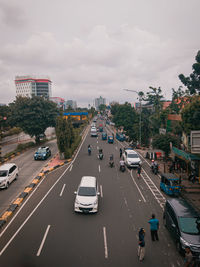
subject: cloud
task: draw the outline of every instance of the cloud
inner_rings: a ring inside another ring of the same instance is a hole
[[[0,70],[1,80],[12,81],[9,83],[0,84],[0,94],[2,94],[2,88],[11,85],[14,91],[14,77],[17,75],[26,75],[30,74],[39,75],[48,75],[52,79],[53,85],[53,95],[71,99],[77,100],[78,104],[86,105],[88,103],[92,103],[93,99],[101,95],[109,100],[127,101],[127,98],[134,99],[121,90],[124,88],[147,91],[150,86],[160,86],[170,94],[170,89],[177,86],[179,82],[178,76],[184,63],[193,60],[191,53],[191,47],[180,44],[170,39],[165,40],[161,39],[155,34],[146,31],[137,27],[133,27],[125,24],[116,30],[110,30],[104,25],[97,25],[83,38],[75,38],[71,40],[62,42],[56,38],[54,34],[49,32],[35,32],[25,41],[18,44],[12,43],[8,43],[2,46],[0,50]]]
[[[19,1],[14,2],[16,3],[9,1],[3,1],[1,0],[0,5],[0,20],[1,24],[2,24],[9,27],[17,29],[17,28],[20,29],[21,27],[25,27],[26,24],[27,26],[27,20],[25,14],[23,10],[19,5]]]

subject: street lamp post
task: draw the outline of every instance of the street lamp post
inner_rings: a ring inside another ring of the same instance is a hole
[[[135,93],[137,93],[137,94],[139,98],[140,106],[140,110],[139,125],[139,143],[141,147],[141,119],[142,105],[141,106],[142,98],[142,94],[140,94],[140,92],[133,90],[127,89],[123,89],[123,90]]]

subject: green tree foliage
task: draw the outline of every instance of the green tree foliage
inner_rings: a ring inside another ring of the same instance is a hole
[[[111,111],[112,112],[114,111],[114,114],[112,113],[113,117],[113,121],[117,127],[123,126],[126,133],[130,138],[130,139],[136,141],[134,140],[138,139],[138,125],[139,117],[134,108],[131,107],[131,104],[130,104],[126,102],[125,104],[121,105],[117,104],[112,106]]]
[[[101,104],[100,106],[99,104],[99,110],[100,112],[104,112],[106,109],[106,105],[105,104]]]
[[[25,97],[17,97],[15,101],[9,105],[11,112],[11,122],[13,126],[19,127],[26,133],[33,137],[35,136],[36,143],[40,142],[40,138],[39,136],[45,132],[46,128],[50,127],[54,127],[56,123],[56,118],[58,115],[58,110],[56,104],[50,101],[40,97],[33,96],[32,98]]]
[[[149,145],[149,141],[151,134],[150,128],[151,128],[150,122],[149,118],[151,113],[150,110],[146,109],[147,108],[142,108],[141,119],[142,124],[141,125],[141,139],[142,145],[143,143],[146,147],[147,146]],[[139,124],[138,125],[139,127]],[[139,129],[138,130],[139,132]]]
[[[200,51],[198,51],[195,60],[196,58],[196,64],[195,62],[192,66],[193,72],[187,77],[182,74],[179,75],[179,78],[183,84],[187,87],[190,93],[191,94],[195,94],[199,92],[200,92]]]
[[[171,111],[172,114],[179,114],[185,104],[185,97],[188,97],[189,93],[189,91],[188,90],[184,91],[182,88],[182,86],[180,86],[177,91],[173,88],[172,89],[172,101],[169,107]]]
[[[200,130],[200,96],[195,96],[191,98],[191,103],[187,104],[181,113],[182,119],[182,124],[184,131],[188,134],[193,130]]]
[[[149,89],[152,91],[147,92],[145,100],[146,101],[148,102],[148,105],[153,105],[155,113],[159,113],[162,109],[162,104],[161,100],[163,99],[162,90],[159,86],[158,88],[153,87],[149,87]]]
[[[3,130],[7,128],[8,126],[9,128],[9,122],[11,115],[11,111],[9,107],[10,106],[4,105],[2,106],[0,106],[0,122],[1,130]]]
[[[165,153],[165,157],[168,157],[170,152],[170,141],[174,146],[178,146],[179,144],[179,139],[175,136],[168,133],[168,134],[165,135],[161,134],[161,135],[159,134],[154,136],[152,143],[153,148],[161,149]]]
[[[72,123],[70,118],[66,119],[62,117],[64,116],[60,116],[57,118],[56,125],[56,129],[57,143],[59,151],[62,155],[63,152],[66,159],[67,158],[71,157],[72,149],[72,145],[75,139],[74,129],[73,128]]]

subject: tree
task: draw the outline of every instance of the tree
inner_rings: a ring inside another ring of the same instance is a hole
[[[168,134],[165,135],[161,134],[161,135],[159,134],[155,136],[154,137],[152,143],[153,148],[161,149],[165,153],[165,157],[168,157],[170,152],[170,144],[171,142],[174,146],[178,146],[179,144],[179,139],[175,136],[168,133]]]
[[[114,115],[112,112],[113,117],[113,121],[117,127],[123,126],[126,133],[130,138],[130,139],[136,141],[137,139],[139,140],[139,133],[138,129],[139,117],[134,108],[131,107],[131,104],[130,104],[126,102],[125,104],[121,105],[117,104],[113,106],[112,105],[111,112],[114,111]]]
[[[143,99],[148,102],[148,105],[153,105],[155,113],[157,113],[161,111],[162,109],[162,104],[161,99],[163,99],[162,90],[159,86],[158,88],[153,87],[149,87],[151,91],[146,93],[146,98]]]
[[[58,117],[56,123],[56,129],[57,143],[60,154],[64,153],[65,158],[67,158],[71,157],[71,151],[72,145],[74,141],[75,137],[74,131],[71,120],[70,118],[66,119],[62,116],[62,115]]]
[[[200,93],[200,51],[198,51],[196,57],[195,56],[196,61],[197,62],[192,65],[193,72],[189,75],[191,76],[187,77],[182,74],[179,75],[179,78],[183,84],[187,87],[191,95],[198,93]]]
[[[11,122],[13,126],[20,127],[25,133],[30,135],[30,136],[35,138],[36,143],[40,143],[40,135],[43,134],[48,127],[54,127],[56,124],[56,118],[58,115],[58,110],[56,104],[52,102],[41,97],[34,96],[31,98],[25,97],[17,97],[15,101],[9,105],[11,110]]]
[[[187,104],[184,108],[181,113],[182,118],[182,122],[183,130],[188,134],[190,134],[190,131],[195,130],[200,130],[200,96],[195,96],[191,98],[191,103]]]

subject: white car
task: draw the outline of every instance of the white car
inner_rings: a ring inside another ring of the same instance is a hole
[[[1,166],[0,167],[0,188],[5,188],[7,189],[11,182],[16,179],[18,178],[18,166],[17,168],[16,164],[12,163],[7,163]]]
[[[83,176],[81,180],[80,184],[77,191],[75,192],[76,196],[75,200],[74,207],[75,212],[90,213],[96,213],[98,210],[98,198],[99,194],[98,190],[97,181],[95,177],[91,176]]]
[[[123,154],[123,158],[127,167],[138,167],[142,163],[140,158],[136,151],[130,149],[126,149]]]
[[[91,137],[97,137],[98,136],[97,132],[97,128],[96,127],[92,127],[90,131],[90,132]]]

